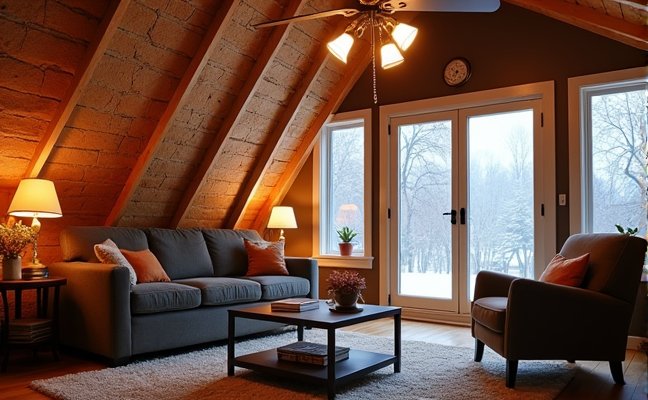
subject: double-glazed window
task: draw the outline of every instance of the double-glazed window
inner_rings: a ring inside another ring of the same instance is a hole
[[[335,115],[328,124],[323,127],[319,143],[315,150],[314,181],[315,203],[319,204],[315,217],[314,254],[320,258],[320,265],[340,266],[336,260],[340,258],[338,231],[346,226],[358,234],[353,240],[353,252],[351,258],[355,258],[358,265],[353,265],[354,260],[344,260],[345,266],[365,267],[370,266],[366,259],[371,256],[370,241],[370,220],[371,216],[370,199],[370,110],[360,111]]]
[[[570,81],[572,91],[570,101],[578,101],[578,126],[571,129],[571,139],[572,149],[570,157],[578,161],[578,165],[572,164],[572,189],[578,201],[572,206],[572,232],[617,232],[616,224],[625,228],[639,228],[638,236],[646,236],[648,194],[648,73],[645,68],[578,78]],[[632,76],[632,72],[639,73],[637,77]],[[575,105],[570,111],[576,112]],[[574,149],[578,149],[578,154],[574,154]]]

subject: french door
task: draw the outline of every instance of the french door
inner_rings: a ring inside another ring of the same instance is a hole
[[[390,118],[390,151],[389,204],[391,216],[389,228],[391,305],[463,314],[468,314],[476,275],[480,270],[490,270],[533,279],[538,261],[544,263],[544,256],[537,257],[536,249],[543,249],[544,212],[542,178],[543,169],[541,124],[542,100],[522,100],[490,105]]]

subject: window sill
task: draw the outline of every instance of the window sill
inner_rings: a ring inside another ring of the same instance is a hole
[[[312,257],[317,260],[319,266],[324,267],[346,268],[365,269],[372,269],[373,260],[374,258],[370,256],[348,256],[326,255],[319,255],[321,256]]]

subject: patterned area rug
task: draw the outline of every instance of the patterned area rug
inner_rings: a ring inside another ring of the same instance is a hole
[[[234,377],[226,377],[226,345],[188,353],[133,363],[126,366],[73,374],[32,382],[31,388],[56,399],[81,399],[85,400],[122,399],[144,400],[183,399],[326,399],[326,388],[313,386],[287,379],[281,379],[238,368]],[[336,399],[462,399],[554,399],[573,377],[576,368],[565,362],[520,361],[516,389],[505,388],[505,360],[486,348],[482,363],[473,362],[473,349],[447,346],[414,341],[402,341],[402,373],[395,374],[391,365],[341,387]],[[354,348],[393,354],[393,339],[342,332],[337,332],[337,344]],[[238,342],[235,353],[239,355],[284,345],[296,340],[295,331]],[[314,329],[305,331],[305,340],[326,343],[325,331]]]

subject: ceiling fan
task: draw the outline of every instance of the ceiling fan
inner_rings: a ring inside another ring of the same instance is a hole
[[[401,11],[426,12],[494,12],[500,7],[500,0],[358,0],[360,5],[356,8],[342,8],[269,21],[253,25],[256,29],[302,21],[317,19],[338,15],[346,17],[355,17],[350,23],[342,34],[327,44],[328,50],[336,57],[345,63],[354,41],[354,37],[361,38],[368,28],[371,35],[374,98],[374,104],[377,100],[375,78],[375,46],[377,33],[381,51],[381,65],[383,69],[391,68],[403,62],[404,58],[401,52],[406,50],[412,43],[418,31],[415,27],[402,23],[398,23],[391,15]]]

